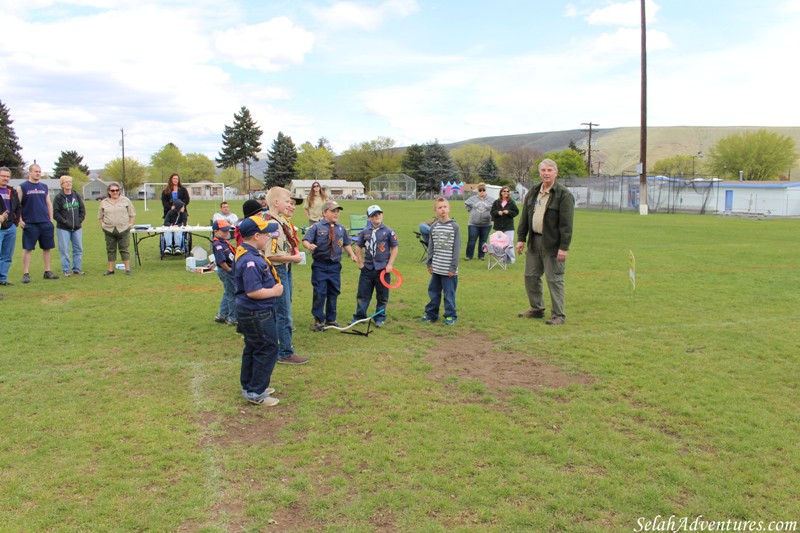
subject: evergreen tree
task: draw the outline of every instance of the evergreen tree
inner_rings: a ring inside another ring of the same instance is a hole
[[[415,179],[417,179],[421,167],[424,161],[424,147],[418,144],[414,144],[406,148],[400,163],[402,172]]]
[[[424,145],[424,158],[420,167],[417,178],[417,189],[435,193],[439,191],[441,182],[456,181],[460,181],[458,173],[456,172],[454,163],[448,150],[437,141]]]
[[[63,175],[70,175],[70,169],[75,168],[79,169],[83,174],[88,175],[89,173],[89,169],[88,165],[82,163],[84,158],[81,154],[80,156],[77,151],[72,150],[68,151],[61,151],[59,158],[56,162],[54,167],[52,176],[54,179],[58,179]]]
[[[490,154],[488,158],[481,164],[478,170],[479,175],[483,182],[492,183],[498,180],[500,173],[499,168],[494,159],[493,155]]]
[[[284,187],[294,178],[295,167],[298,157],[297,150],[290,136],[286,136],[280,131],[277,137],[273,142],[271,149],[268,152],[268,158],[267,167],[264,172],[265,190],[275,186]]]
[[[235,113],[233,126],[225,126],[222,136],[223,142],[223,147],[216,158],[217,166],[221,168],[235,167],[241,163],[242,166],[243,181],[247,181],[248,164],[252,160],[259,161],[258,154],[261,149],[260,139],[263,132],[254,120],[246,107],[242,106],[239,113]]]
[[[9,110],[4,103],[0,100],[0,166],[6,166],[11,170],[12,178],[20,178],[25,163],[20,154],[22,149],[19,144],[17,136],[12,125],[14,120],[11,120]]]

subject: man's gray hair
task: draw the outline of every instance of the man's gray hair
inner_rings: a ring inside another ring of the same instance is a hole
[[[11,175],[11,171],[8,167],[4,166],[0,166],[0,172],[5,171],[10,173]]]
[[[549,159],[543,159],[538,166],[540,170],[543,165],[547,165],[553,167],[557,172],[558,168],[557,164],[553,160],[548,158]]]

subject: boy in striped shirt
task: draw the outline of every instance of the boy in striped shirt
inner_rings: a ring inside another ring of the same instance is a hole
[[[434,207],[436,218],[430,229],[430,237],[428,243],[427,261],[428,271],[431,275],[428,290],[430,300],[425,309],[425,315],[418,320],[422,322],[438,322],[441,299],[444,298],[444,325],[455,325],[457,319],[456,304],[456,292],[458,280],[458,267],[461,242],[459,224],[449,216],[450,206],[447,199],[440,197],[435,200]]]

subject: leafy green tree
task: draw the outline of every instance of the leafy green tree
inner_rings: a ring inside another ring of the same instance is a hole
[[[772,180],[777,179],[783,171],[788,171],[798,158],[795,143],[790,137],[781,135],[762,129],[755,132],[738,133],[721,139],[707,152],[707,162],[705,167],[708,172],[722,176],[738,179],[739,171],[743,171],[745,180],[749,181]]]
[[[653,174],[671,176],[689,176],[694,174],[697,169],[696,162],[696,156],[678,155],[657,160],[653,165],[652,170]]]
[[[381,136],[376,139],[349,146],[336,161],[336,173],[340,178],[352,181],[360,181],[366,185],[372,178],[385,174],[396,173],[400,171],[400,162],[402,157],[399,150],[395,148],[395,141],[390,138]]]
[[[55,164],[52,175],[54,179],[60,178],[60,176],[68,174],[71,168],[78,168],[84,175],[88,175],[89,171],[89,166],[83,163],[84,157],[73,150],[68,151],[61,151],[59,158]]]
[[[530,180],[534,169],[536,168],[536,162],[537,158],[542,158],[542,153],[535,149],[528,147],[520,147],[512,150],[501,160],[500,165],[503,174],[511,177],[517,182],[524,182]]]
[[[216,159],[217,166],[222,168],[242,166],[242,176],[243,182],[247,180],[249,161],[259,161],[258,155],[261,149],[260,139],[263,133],[251,116],[250,111],[243,105],[238,113],[234,114],[234,126],[225,126],[222,136],[223,146]]]
[[[101,178],[104,181],[108,182],[112,181],[120,184],[124,190],[126,196],[131,197],[135,196],[135,189],[139,187],[144,181],[147,174],[147,168],[137,160],[127,157],[124,160],[124,168],[122,158],[116,158],[105,165]]]
[[[552,159],[558,166],[558,176],[564,178],[572,176],[579,177],[587,177],[587,171],[586,164],[579,152],[570,149],[566,149],[561,151],[556,151],[545,153],[543,157],[537,160],[535,168],[535,176],[539,178],[538,170],[538,166],[542,159]]]
[[[185,155],[183,164],[179,172],[183,181],[190,183],[194,183],[205,180],[210,181],[217,181],[216,170],[214,162],[204,154],[196,153],[189,153]]]
[[[0,100],[0,166],[4,166],[9,168],[13,178],[21,178],[25,163],[20,154],[22,149],[19,144],[17,136],[12,125],[14,121],[10,117],[10,113],[8,107]]]
[[[77,167],[71,167],[67,172],[73,179],[73,188],[80,192],[82,187],[89,182],[89,178],[88,173],[84,173],[82,169]]]
[[[476,183],[482,180],[480,173],[480,169],[484,162],[491,157],[497,157],[497,151],[488,146],[474,143],[469,143],[449,151],[455,165],[466,183]]]
[[[180,149],[174,143],[168,143],[151,156],[147,180],[153,182],[166,183],[170,175],[174,173],[180,174],[182,181],[188,181],[182,174],[182,170],[185,164],[185,158]]]
[[[420,190],[435,193],[440,190],[440,183],[452,181],[457,182],[461,180],[449,151],[437,141],[424,145],[424,156],[417,177],[417,189]]]
[[[265,190],[275,186],[284,187],[294,178],[295,170],[295,165],[298,158],[297,150],[290,136],[286,136],[281,131],[273,142],[271,149],[268,151],[267,166],[264,172]]]
[[[494,157],[490,154],[488,158],[482,163],[478,170],[478,174],[483,182],[492,183],[496,182],[500,176],[500,171],[498,166],[495,161]]]
[[[327,180],[332,178],[334,169],[335,156],[324,143],[319,143],[316,147],[309,142],[306,142],[301,145],[295,166],[295,172],[298,179],[309,180]]]

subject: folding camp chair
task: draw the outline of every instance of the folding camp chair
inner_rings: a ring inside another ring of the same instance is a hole
[[[510,262],[510,251],[512,248],[512,244],[509,240],[508,236],[502,231],[497,231],[490,235],[488,242],[484,244],[484,251],[488,257],[487,264],[489,271],[496,266],[498,266],[505,270]]]
[[[360,215],[350,214],[350,227],[348,232],[350,236],[357,236],[362,230],[366,228],[368,217],[365,215]]]
[[[427,253],[428,243],[430,231],[430,226],[426,223],[421,223],[418,231],[413,232],[423,249],[422,254],[420,258],[420,262],[425,262],[427,258]]]

